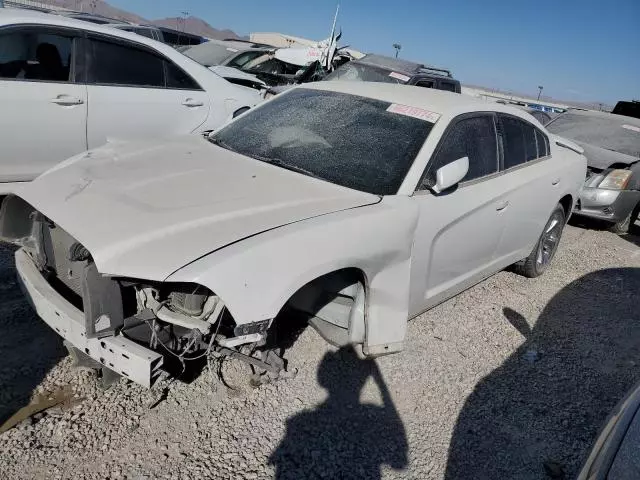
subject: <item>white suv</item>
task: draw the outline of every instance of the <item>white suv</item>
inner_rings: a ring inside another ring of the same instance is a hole
[[[60,16],[15,9],[0,9],[0,145],[0,194],[13,192],[16,182],[29,181],[57,163],[80,152],[99,146],[111,139],[162,137],[214,129],[236,114],[261,101],[259,92],[232,84],[168,46],[136,34]]]

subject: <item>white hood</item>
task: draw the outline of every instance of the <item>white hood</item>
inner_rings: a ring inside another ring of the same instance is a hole
[[[81,159],[67,161],[63,167],[52,169],[22,189],[19,195],[82,243],[91,252],[100,273],[162,281],[176,270],[206,254],[242,239],[280,226],[316,216],[378,202],[377,196],[348,189],[239,155],[215,146],[202,137],[189,136],[158,143],[133,143],[108,145],[82,155]]]

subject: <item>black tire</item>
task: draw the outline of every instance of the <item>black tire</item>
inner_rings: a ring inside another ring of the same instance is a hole
[[[640,208],[640,202],[629,214],[626,218],[619,222],[614,224],[610,227],[610,231],[611,231],[617,234],[627,234],[630,228],[635,222],[637,220]]]
[[[513,265],[513,272],[529,278],[534,278],[542,275],[548,267],[556,253],[566,221],[566,214],[563,206],[558,204],[547,221],[538,241],[529,256]]]

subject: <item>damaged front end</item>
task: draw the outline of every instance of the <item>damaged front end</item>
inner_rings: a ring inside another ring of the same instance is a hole
[[[261,383],[278,377],[284,366],[280,358],[260,352],[272,319],[237,326],[220,298],[206,287],[193,283],[177,283],[150,281],[102,275],[98,270],[89,250],[71,235],[19,197],[11,196],[4,200],[0,217],[0,240],[22,247],[15,254],[17,272],[23,291],[41,318],[65,339],[67,345],[76,358],[81,357],[102,370],[104,376],[120,375],[149,388],[164,370],[173,365],[178,373],[183,373],[188,362],[215,357],[230,356],[244,361],[252,366]]]

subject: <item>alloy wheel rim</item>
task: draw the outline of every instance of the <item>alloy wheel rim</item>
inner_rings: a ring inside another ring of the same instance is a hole
[[[555,213],[546,225],[539,245],[536,263],[540,266],[547,266],[552,259],[557,249],[562,231],[562,219],[560,213]]]

